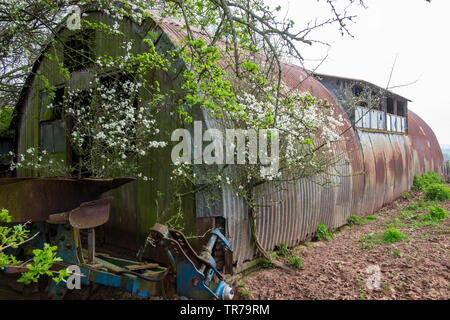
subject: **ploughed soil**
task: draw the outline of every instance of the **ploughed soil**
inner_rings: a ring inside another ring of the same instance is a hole
[[[421,194],[417,194],[407,200],[401,199],[375,213],[376,220],[370,220],[360,225],[344,226],[332,234],[332,239],[305,243],[292,250],[290,257],[297,256],[301,259],[302,265],[301,269],[259,268],[241,275],[233,282],[238,299],[282,300],[319,299],[333,300],[339,299],[450,299],[450,217],[439,225],[425,226],[413,225],[418,219],[407,219],[401,215],[402,209],[410,203],[417,201]],[[399,230],[408,236],[408,239],[390,244],[377,244],[372,248],[363,248],[360,238],[371,233],[382,233],[392,224]],[[373,285],[376,276],[367,269],[372,266],[379,267],[379,286]],[[450,199],[440,204],[450,212]],[[289,266],[289,255],[278,259]],[[418,210],[413,212],[422,216],[427,210]]]

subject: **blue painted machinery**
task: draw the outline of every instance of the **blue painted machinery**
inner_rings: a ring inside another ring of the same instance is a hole
[[[95,246],[95,228],[108,222],[110,205],[113,197],[83,203],[73,211],[50,215],[46,222],[33,223],[33,234],[39,233],[29,245],[29,249],[41,248],[46,241],[58,247],[58,256],[64,261],[56,267],[65,268],[72,266],[78,266],[81,284],[88,285],[95,283],[106,286],[120,288],[140,297],[163,296],[173,291],[170,275],[176,275],[176,291],[178,295],[193,299],[220,299],[227,300],[233,298],[233,292],[230,286],[223,281],[223,277],[217,269],[213,254],[214,248],[219,239],[225,249],[230,249],[230,243],[216,228],[209,233],[209,239],[199,256],[193,249],[183,234],[179,231],[168,228],[162,225],[156,224],[152,230],[152,236],[169,258],[170,265],[166,267],[153,263],[145,263],[112,257],[106,254],[96,253]],[[62,299],[68,290],[65,283],[56,284],[51,281],[48,287],[48,294],[51,299]],[[87,234],[87,250],[83,248],[80,234],[80,230],[85,230]],[[48,231],[50,225],[57,230],[52,237]],[[14,268],[5,268],[5,272],[14,272]]]
[[[231,245],[218,229],[213,229],[209,235],[209,240],[199,255],[195,252],[183,234],[179,231],[173,229],[169,229],[163,225],[157,224],[152,228],[152,237],[156,240],[156,244],[163,247],[167,254],[173,268],[176,272],[176,283],[178,295],[201,300],[212,299],[229,300],[233,299],[234,294],[232,288],[223,281],[223,277],[216,267],[212,252],[219,239],[226,250],[230,250]],[[218,278],[218,282],[213,281],[214,277]]]

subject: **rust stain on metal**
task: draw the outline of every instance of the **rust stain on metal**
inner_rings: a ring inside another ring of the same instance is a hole
[[[99,198],[104,192],[118,187],[134,180],[133,178],[105,179],[84,179],[54,178],[8,178],[0,180],[0,207],[8,209],[12,218],[12,222],[41,221],[47,220],[51,214],[60,213],[73,210],[83,202],[91,201]]]

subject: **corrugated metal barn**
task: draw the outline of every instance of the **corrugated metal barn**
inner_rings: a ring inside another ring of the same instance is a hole
[[[439,144],[432,130],[424,121],[408,108],[408,100],[392,93],[386,92],[386,98],[378,110],[365,111],[363,107],[351,111],[339,101],[339,95],[346,88],[361,81],[322,75],[314,77],[298,66],[283,64],[283,81],[289,88],[307,91],[321,99],[327,99],[333,106],[336,117],[343,116],[346,125],[340,129],[343,139],[333,145],[334,157],[341,159],[338,163],[340,175],[334,176],[335,187],[322,186],[314,179],[303,180],[281,186],[266,184],[257,188],[260,200],[256,221],[256,233],[263,247],[269,251],[283,242],[292,247],[312,237],[320,221],[333,229],[344,225],[352,214],[362,216],[370,214],[398,198],[411,187],[414,175],[432,171],[444,176],[444,160]],[[110,193],[115,199],[110,219],[105,230],[107,241],[111,244],[136,250],[142,244],[149,230],[156,221],[157,212],[154,206],[157,189],[170,194],[169,170],[170,150],[164,153],[150,155],[162,159],[159,168],[145,168],[147,175],[154,178],[153,182],[138,181]],[[200,193],[184,207],[187,230],[192,233],[200,233],[215,225],[221,225],[231,240],[233,252],[230,262],[236,267],[255,258],[256,251],[251,239],[247,208],[244,202],[228,189],[224,188],[215,208],[205,208]],[[16,109],[15,127],[17,128],[16,151],[23,153],[28,147],[40,147],[44,142],[42,126],[50,124],[40,110],[44,98],[38,77],[31,76],[28,80]],[[129,20],[122,22],[121,30],[131,38],[139,40],[141,44],[136,50],[145,50],[145,45],[142,41],[150,30],[159,34],[154,42],[157,49],[163,51],[175,47],[184,36],[181,23],[172,19],[162,19],[156,17],[139,25]],[[40,71],[47,75],[58,88],[66,83],[56,72],[56,66],[42,56],[35,65],[33,72]],[[163,90],[179,89],[182,79],[180,72],[155,75],[163,86]],[[173,120],[169,113],[176,110],[178,97],[174,97],[174,102],[159,119],[168,131],[181,126]],[[120,52],[108,39],[95,39],[95,49],[97,54]],[[89,74],[89,69],[72,73],[70,83],[81,83]],[[108,24],[113,22],[104,13],[92,12],[88,19],[99,20]],[[208,128],[215,126],[213,121],[203,112],[204,125]],[[64,144],[57,155],[66,159]],[[18,172],[18,176],[27,176],[31,172]],[[175,61],[174,66],[183,66],[183,61]],[[54,141],[58,140],[58,135],[54,129]],[[276,203],[268,207],[266,203]],[[68,30],[61,30],[62,35]]]

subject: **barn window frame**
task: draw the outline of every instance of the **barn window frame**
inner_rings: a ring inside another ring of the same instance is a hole
[[[75,32],[69,36],[64,42],[63,55],[64,67],[68,69],[70,73],[88,69],[93,65],[95,58],[95,52],[94,48],[95,44],[95,29],[83,29],[83,30]]]
[[[407,99],[401,99],[395,96],[387,95],[383,100],[381,106],[378,108],[374,108],[370,109],[360,105],[355,108],[354,113],[354,125],[355,129],[364,131],[377,132],[391,134],[408,134]]]
[[[40,133],[41,143],[40,141],[41,148],[51,154],[60,154],[65,152],[66,148],[66,123],[62,119],[54,121],[45,121],[40,123]]]
[[[64,84],[55,85],[55,98],[51,101],[49,92],[45,90],[41,91],[41,106],[39,120],[39,143],[41,148],[52,154],[63,154],[66,150],[66,123],[62,116],[62,111],[65,95],[65,90],[66,88]],[[46,109],[50,103],[54,106],[50,109]]]

